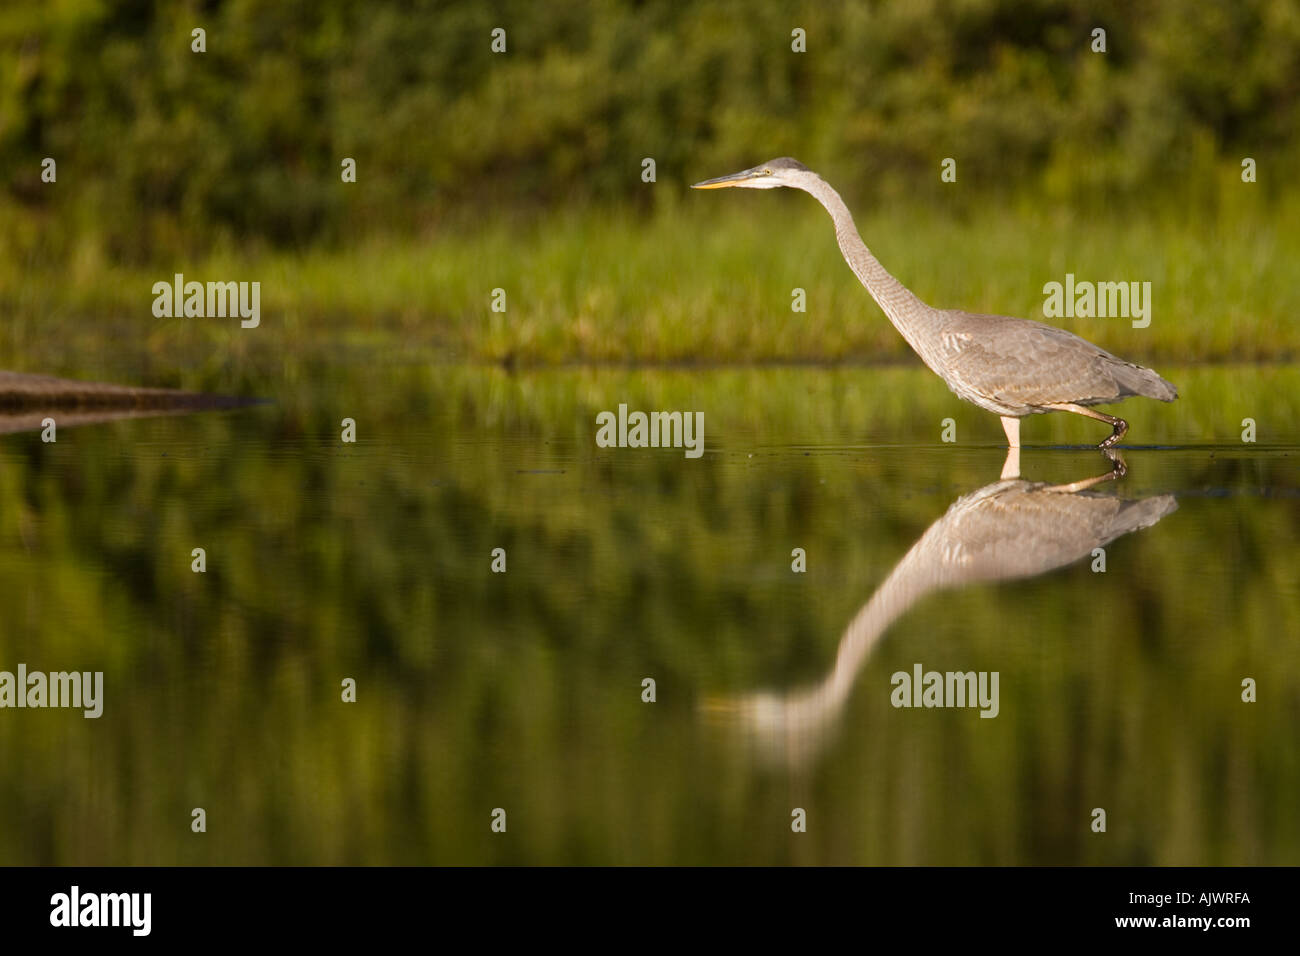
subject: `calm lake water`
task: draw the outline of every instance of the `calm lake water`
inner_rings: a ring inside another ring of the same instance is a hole
[[[362,357],[258,368],[237,389],[272,401],[233,411],[129,420],[60,430],[53,445],[31,432],[0,435],[0,669],[103,671],[103,712],[0,709],[0,862],[25,864],[388,863],[1300,864],[1300,368],[1162,369],[1184,394],[1177,404],[1129,402],[1128,475],[1082,491],[1059,487],[1112,470],[1095,448],[1106,426],[1063,415],[1026,421],[1020,481],[999,482],[1005,448],[997,419],[960,402],[922,368],[506,371]],[[678,449],[597,448],[595,415],[619,407],[704,412],[704,455],[692,461]],[[921,671],[998,673],[997,716],[983,719],[979,707],[893,707],[894,674]],[[193,809],[205,809],[207,833],[191,832]],[[344,418],[356,421],[356,443],[340,441]],[[194,548],[205,549],[206,572],[191,571]],[[1256,442],[1242,442],[1243,419],[1255,422]],[[940,441],[948,417],[957,441]]]

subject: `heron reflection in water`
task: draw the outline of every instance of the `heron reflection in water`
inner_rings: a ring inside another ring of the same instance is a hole
[[[1152,526],[1178,507],[1171,494],[1132,500],[1088,490],[1125,475],[1123,459],[1108,449],[1113,468],[1107,473],[1065,485],[1004,478],[957,499],[911,548],[843,631],[833,669],[816,686],[788,694],[763,693],[706,701],[705,711],[716,719],[729,719],[771,761],[796,766],[809,762],[821,752],[844,709],[857,676],[888,627],[927,594],[979,582],[1011,580],[1032,577],[1071,564],[1124,535]]]

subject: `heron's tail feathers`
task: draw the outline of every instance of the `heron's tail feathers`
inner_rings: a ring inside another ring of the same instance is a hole
[[[1103,545],[1119,537],[1137,530],[1149,527],[1177,509],[1177,499],[1172,495],[1166,494],[1137,500],[1125,500],[1112,518],[1100,540]]]
[[[1177,388],[1151,369],[1126,363],[1118,363],[1113,368],[1114,377],[1124,396],[1134,395],[1152,398],[1165,402],[1171,402],[1178,397]]]

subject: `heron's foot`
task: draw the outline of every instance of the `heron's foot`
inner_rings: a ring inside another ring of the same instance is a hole
[[[1116,480],[1125,477],[1128,469],[1125,461],[1120,452],[1107,448],[1102,453],[1112,462],[1112,470],[1109,476],[1109,480]]]
[[[1086,490],[1102,483],[1122,479],[1127,473],[1127,466],[1119,452],[1108,449],[1103,449],[1103,454],[1111,463],[1111,470],[1103,474],[1066,484],[1051,486],[1048,490],[1071,494]]]
[[[1121,440],[1126,434],[1128,430],[1128,425],[1126,421],[1117,418],[1112,420],[1113,428],[1113,434],[1100,443],[1098,447],[1104,450],[1110,448]]]

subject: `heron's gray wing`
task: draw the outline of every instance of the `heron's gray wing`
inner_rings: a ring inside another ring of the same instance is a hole
[[[1032,576],[1068,564],[1130,532],[1151,526],[1178,507],[1175,499],[1169,495],[1133,500],[1089,492],[1065,493],[1050,485],[1016,480],[1000,482],[958,500],[933,528],[943,541],[943,554],[958,553],[963,557],[960,568],[951,570],[952,584],[968,580],[995,580]]]
[[[1034,321],[1003,316],[947,311],[943,334],[945,362],[953,381],[979,395],[1018,408],[1040,407],[1055,403],[1094,404],[1115,401],[1136,393],[1169,400],[1174,390],[1154,373],[1125,361],[1070,332]]]

